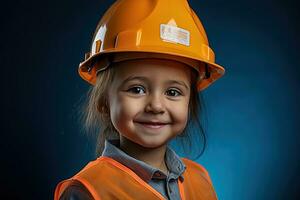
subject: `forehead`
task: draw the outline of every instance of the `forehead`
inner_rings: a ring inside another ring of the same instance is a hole
[[[171,60],[157,59],[138,59],[134,60],[130,60],[121,62],[115,64],[116,70],[115,78],[121,80],[125,79],[130,76],[144,76],[150,79],[161,80],[178,80],[187,82],[190,82],[190,78],[191,68],[188,66],[186,64]]]

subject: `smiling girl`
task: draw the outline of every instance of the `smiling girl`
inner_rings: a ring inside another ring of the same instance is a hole
[[[198,93],[224,74],[224,69],[215,63],[214,53],[209,47],[207,38],[201,22],[185,0],[173,0],[171,5],[165,0],[117,0],[108,10],[99,22],[94,35],[91,52],[87,54],[85,61],[79,64],[79,73],[82,78],[93,85],[88,96],[89,100],[86,109],[85,121],[88,128],[100,126],[97,144],[97,159],[90,162],[74,176],[59,183],[56,188],[54,199],[137,199],[206,200],[217,199],[212,182],[206,169],[201,165],[189,159],[179,157],[176,153],[168,144],[172,139],[179,137],[185,138],[187,125],[192,121],[197,121],[200,103]]]

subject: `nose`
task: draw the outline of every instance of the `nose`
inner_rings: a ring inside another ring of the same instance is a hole
[[[148,101],[146,106],[145,109],[146,112],[151,112],[156,114],[163,113],[165,112],[165,108],[163,100],[161,96],[162,95],[157,94],[153,94],[148,97]]]

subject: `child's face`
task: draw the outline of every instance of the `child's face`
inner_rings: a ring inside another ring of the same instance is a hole
[[[116,67],[116,73],[109,91],[109,98],[110,114],[113,125],[119,133],[120,137],[124,137],[144,147],[153,148],[163,145],[171,139],[182,132],[187,123],[188,115],[188,108],[190,96],[190,82],[191,72],[189,67],[184,64],[169,60],[148,59],[119,62]],[[160,125],[154,124],[151,122],[157,122],[161,123]]]

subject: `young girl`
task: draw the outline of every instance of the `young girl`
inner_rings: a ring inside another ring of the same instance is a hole
[[[224,74],[224,69],[215,63],[214,53],[209,46],[205,31],[200,21],[188,4],[187,0],[172,0],[172,4],[167,0],[117,0],[108,10],[99,22],[94,35],[91,52],[87,54],[84,62],[80,63],[79,73],[82,78],[93,85],[89,96],[89,100],[86,111],[86,126],[91,127],[99,125],[101,129],[97,143],[98,158],[88,163],[82,170],[72,177],[59,183],[56,188],[54,199],[102,199],[106,200],[117,199],[123,200],[132,199],[210,200],[217,199],[209,174],[203,166],[187,158],[181,158],[167,145],[171,140],[178,137],[186,138],[186,128],[191,121],[198,119],[199,98],[198,93]]]

